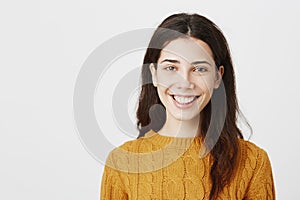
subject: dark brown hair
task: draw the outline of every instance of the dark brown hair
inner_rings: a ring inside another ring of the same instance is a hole
[[[198,14],[191,14],[181,13],[172,15],[164,20],[155,31],[151,39],[144,58],[142,70],[142,85],[137,112],[137,126],[139,130],[139,134],[138,138],[143,136],[151,129],[157,131],[161,129],[164,124],[166,119],[166,115],[164,107],[159,98],[156,88],[153,86],[151,74],[149,68],[149,64],[153,63],[155,66],[160,56],[160,52],[167,43],[180,37],[192,37],[203,41],[208,44],[213,53],[213,57],[216,67],[224,66],[224,73],[222,78],[222,82],[218,89],[214,90],[211,100],[200,113],[201,124],[201,137],[206,138],[206,144],[213,158],[213,163],[210,172],[212,187],[210,193],[210,199],[216,199],[218,195],[230,181],[234,173],[237,162],[239,147],[238,138],[243,138],[241,131],[237,125],[237,114],[243,114],[239,111],[235,88],[235,77],[229,48],[226,39],[218,27],[210,20]],[[250,125],[246,122],[251,131],[252,132]]]

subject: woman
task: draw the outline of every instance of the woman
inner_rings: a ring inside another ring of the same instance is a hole
[[[217,26],[205,17],[195,14],[180,13],[168,17],[159,26],[153,34],[145,55],[142,70],[142,85],[137,112],[137,126],[140,133],[137,139],[125,143],[111,152],[107,159],[102,179],[101,192],[101,199],[227,199],[275,199],[275,192],[271,166],[267,153],[253,143],[244,140],[241,132],[237,125],[237,115],[239,111],[235,89],[235,77],[229,49],[225,38]]]

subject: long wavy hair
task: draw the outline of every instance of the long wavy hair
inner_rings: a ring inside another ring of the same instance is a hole
[[[212,183],[209,199],[216,199],[218,195],[230,181],[234,174],[237,163],[239,148],[238,138],[243,139],[243,135],[237,125],[237,114],[241,115],[252,133],[251,127],[239,109],[236,95],[234,70],[229,48],[226,40],[220,29],[211,21],[205,17],[197,14],[178,13],[167,17],[158,27],[155,31],[151,39],[145,54],[142,69],[142,86],[139,98],[138,108],[136,113],[137,119],[137,125],[139,132],[139,138],[145,135],[145,133],[152,129],[156,131],[160,130],[166,121],[166,113],[163,105],[158,96],[157,89],[153,86],[151,74],[149,66],[152,62],[157,68],[156,64],[160,56],[161,51],[169,42],[181,37],[192,37],[203,41],[208,44],[213,53],[213,58],[216,65],[216,71],[220,66],[224,66],[224,73],[222,77],[222,82],[218,89],[215,89],[211,99],[205,107],[200,113],[200,127],[201,137],[205,138],[209,133],[210,137],[206,145],[211,145],[211,149],[210,153],[213,158],[213,162],[210,171],[210,176]],[[217,103],[213,104],[212,110],[212,99],[218,99]],[[225,96],[225,101],[220,100]]]

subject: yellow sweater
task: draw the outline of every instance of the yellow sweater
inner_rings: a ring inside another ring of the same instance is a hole
[[[209,153],[207,156],[199,156],[200,147],[202,143],[199,137],[193,138],[180,138],[164,136],[150,130],[144,137],[126,142],[119,147],[111,151],[107,159],[102,178],[100,200],[109,200],[128,199],[133,200],[166,199],[170,200],[183,199],[191,200],[208,199],[211,186],[211,182],[209,174],[210,168],[212,164],[212,158]],[[271,166],[267,153],[262,149],[250,142],[245,140],[239,139],[240,147],[240,153],[237,170],[230,184],[228,184],[219,196],[219,199],[256,200],[271,200],[275,199],[275,192]]]

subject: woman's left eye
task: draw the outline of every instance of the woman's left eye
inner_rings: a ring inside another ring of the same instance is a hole
[[[196,67],[195,66],[194,71],[199,72],[205,72],[208,70],[204,67]]]

